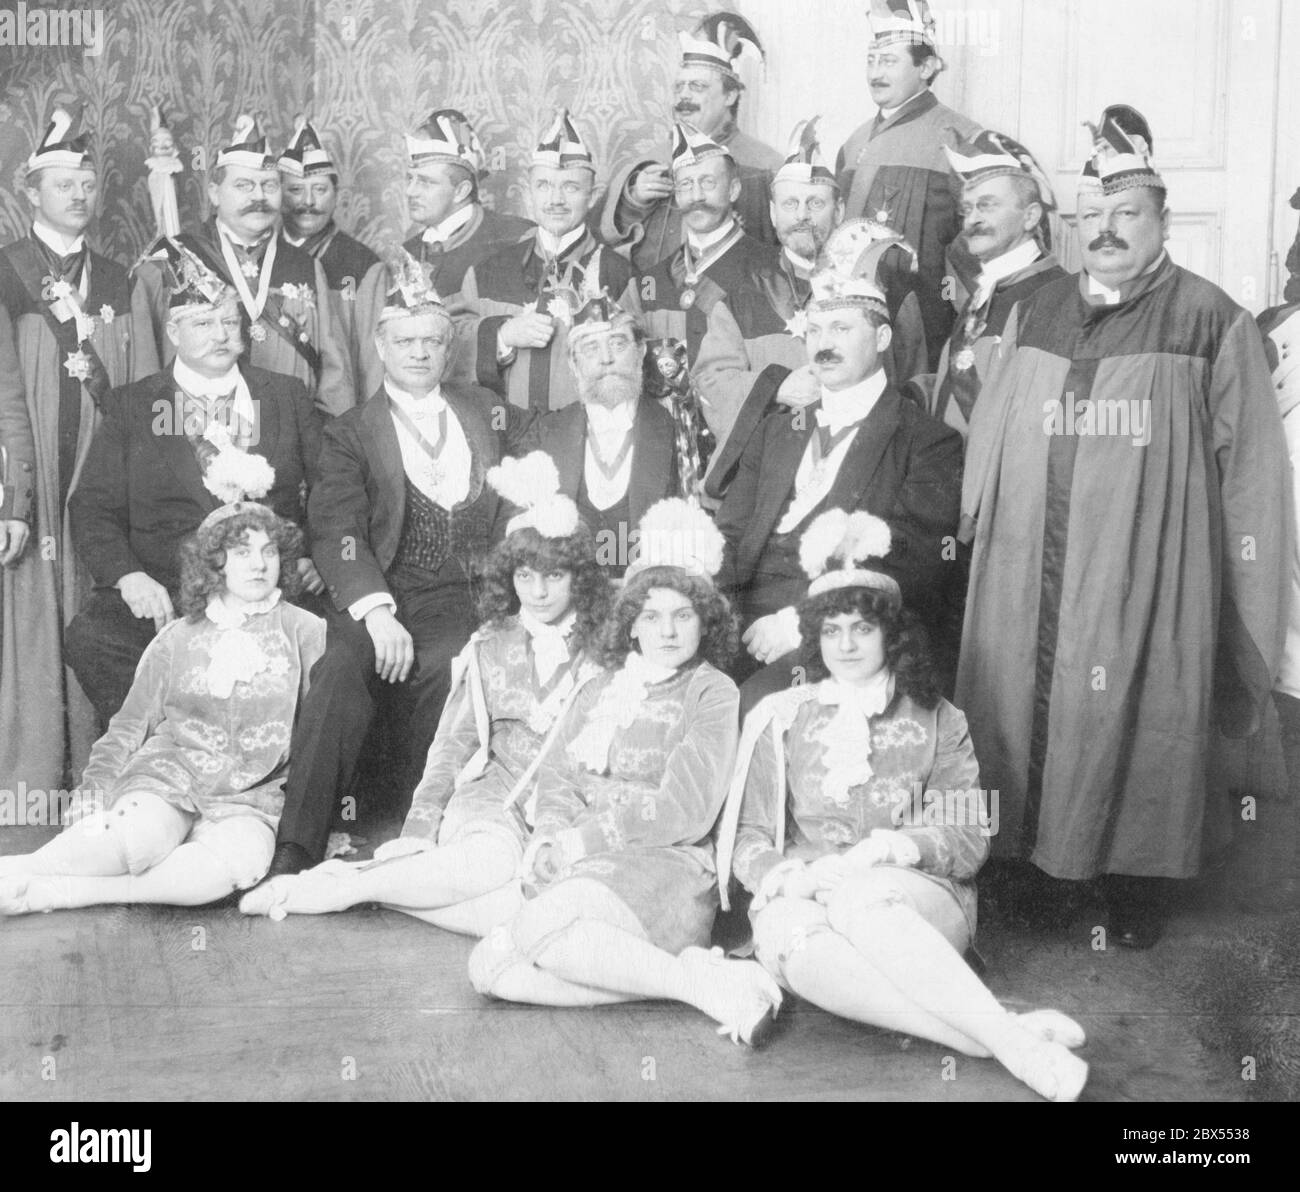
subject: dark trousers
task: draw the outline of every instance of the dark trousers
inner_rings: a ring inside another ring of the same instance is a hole
[[[140,658],[156,633],[152,618],[135,618],[116,589],[96,589],[65,630],[65,659],[98,713],[101,732],[123,704],[130,689]]]
[[[389,685],[376,674],[374,645],[365,624],[332,609],[329,615],[326,652],[312,669],[308,693],[299,711],[291,745],[291,765],[285,792],[285,804],[278,831],[278,843],[297,843],[316,861],[323,858],[331,825],[349,791],[370,729],[378,713],[396,721],[391,738],[403,744],[399,783],[404,798],[408,801],[421,774],[450,686],[450,665],[475,628],[469,586],[459,563],[449,562],[437,573],[390,572],[389,584],[398,605],[397,617],[413,638],[416,660],[405,682]]]

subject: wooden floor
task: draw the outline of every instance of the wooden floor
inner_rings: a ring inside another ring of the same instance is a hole
[[[547,1099],[775,1099],[1034,1100],[993,1061],[954,1059],[937,1046],[844,1022],[802,1003],[788,1006],[778,1035],[764,1051],[752,1052],[715,1035],[709,1022],[692,1010],[667,1002],[570,1012],[508,1005],[477,996],[464,975],[471,942],[378,908],[274,923],[221,909],[102,908],[0,920],[0,1100]],[[994,992],[1024,1007],[1049,1004],[1075,1016],[1086,1026],[1091,1077],[1084,1099],[1112,1101],[1242,1100],[1249,1094],[1237,1058],[1208,1046],[1204,995],[1198,992],[1199,960],[1241,930],[1242,913],[1212,900],[1179,913],[1164,941],[1150,952],[1094,951],[1087,910],[1067,934],[1036,933],[986,914],[979,941]],[[0,853],[29,851],[49,835],[47,829],[0,829]]]

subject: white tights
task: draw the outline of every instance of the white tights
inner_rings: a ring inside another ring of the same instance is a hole
[[[268,869],[274,847],[274,830],[258,816],[241,814],[213,821],[183,810],[152,793],[134,792],[122,796],[108,809],[78,821],[34,853],[0,858],[0,913],[11,914],[104,904],[135,903],[202,905],[257,883]]]

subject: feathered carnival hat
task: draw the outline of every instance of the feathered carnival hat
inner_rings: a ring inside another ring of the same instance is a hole
[[[296,120],[293,134],[288,145],[277,161],[280,172],[295,178],[299,178],[338,173],[337,167],[323,147],[316,130],[305,116],[299,115]]]
[[[671,158],[671,168],[674,173],[712,157],[719,156],[731,157],[730,151],[724,146],[716,143],[689,123],[675,123],[672,135]]]
[[[28,172],[53,167],[93,169],[94,164],[90,154],[91,135],[88,131],[73,136],[74,126],[80,123],[80,115],[75,118],[62,108],[56,108],[42,137],[27,161]]]
[[[747,47],[751,47],[764,61],[765,55],[756,31],[745,19],[734,13],[713,13],[703,18],[692,33],[678,33],[682,66],[702,66],[718,71],[738,86],[743,88],[735,65]]]
[[[568,343],[570,348],[583,337],[593,333],[613,330],[616,326],[637,328],[638,324],[635,315],[624,308],[602,287],[598,289],[594,288],[595,274],[593,269],[592,274],[593,285],[588,286],[585,278],[582,286],[576,292],[576,307],[566,316],[555,309],[548,312],[568,323]],[[566,293],[561,299],[573,306],[573,301]]]
[[[411,315],[437,313],[450,320],[451,316],[433,285],[431,268],[424,265],[403,246],[397,246],[386,255],[389,283],[384,306],[380,312],[378,322],[381,326],[386,319]]]
[[[662,566],[677,567],[689,573],[712,581],[722,567],[725,540],[713,521],[697,503],[679,498],[669,498],[658,502],[649,508],[641,519],[638,529],[637,554],[627,568],[624,579],[630,579],[639,572],[651,567]]]
[[[838,182],[834,174],[826,165],[821,155],[817,127],[820,116],[815,116],[810,119],[801,121],[795,127],[791,135],[788,154],[784,163],[773,177],[773,183],[788,181],[809,184],[813,183],[827,185],[839,191]]]
[[[1049,210],[1055,208],[1055,200],[1049,181],[1029,151],[1011,137],[985,128],[952,148],[943,146],[950,167],[965,185],[973,185],[998,176],[1027,176],[1037,185],[1043,206]]]
[[[535,149],[530,165],[560,169],[585,168],[595,172],[594,158],[573,122],[567,109],[560,109],[552,124]]]
[[[1094,153],[1084,164],[1078,183],[1079,193],[1100,193],[1109,196],[1133,187],[1146,187],[1165,190],[1166,184],[1151,162],[1153,144],[1149,127],[1144,117],[1129,105],[1113,105],[1104,111],[1099,125],[1085,122],[1092,136]]]
[[[217,168],[225,166],[239,166],[255,170],[276,169],[276,157],[269,152],[267,138],[260,132],[255,116],[245,113],[237,118],[231,142],[219,150],[215,164]]]
[[[864,511],[849,513],[841,509],[831,509],[815,518],[801,537],[799,551],[800,564],[811,581],[808,590],[809,598],[838,588],[861,587],[886,593],[896,609],[902,605],[901,591],[895,579],[885,573],[862,566],[870,560],[882,560],[891,550],[891,534],[888,525],[881,519]]]
[[[555,463],[545,451],[537,450],[521,458],[507,457],[487,472],[486,480],[504,499],[523,510],[509,520],[506,529],[507,535],[531,527],[546,539],[567,538],[576,532],[580,524],[578,509],[574,501],[560,491],[559,475]]]
[[[921,45],[935,47],[935,23],[928,0],[871,0],[867,15],[873,39],[873,46],[877,48],[892,44]]]
[[[205,265],[203,261],[183,243],[176,238],[164,235],[156,239],[145,251],[136,263],[136,267],[148,260],[156,262],[162,267],[164,283],[170,292],[169,301],[170,312],[173,318],[187,314],[203,313],[236,298],[236,291]]]
[[[468,118],[457,109],[440,109],[433,112],[417,130],[405,137],[409,163],[413,168],[436,163],[456,164],[468,170],[474,178],[481,180],[487,176],[486,157],[481,144]]]

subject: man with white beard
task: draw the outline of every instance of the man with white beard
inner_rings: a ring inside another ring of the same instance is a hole
[[[578,401],[537,420],[527,449],[538,447],[552,456],[559,472],[561,491],[573,499],[597,541],[597,561],[619,577],[628,564],[635,529],[646,510],[657,501],[677,494],[677,467],[673,417],[656,402],[642,399],[645,334],[635,318],[604,294],[588,302],[574,317],[568,333],[567,358],[577,384]]]

